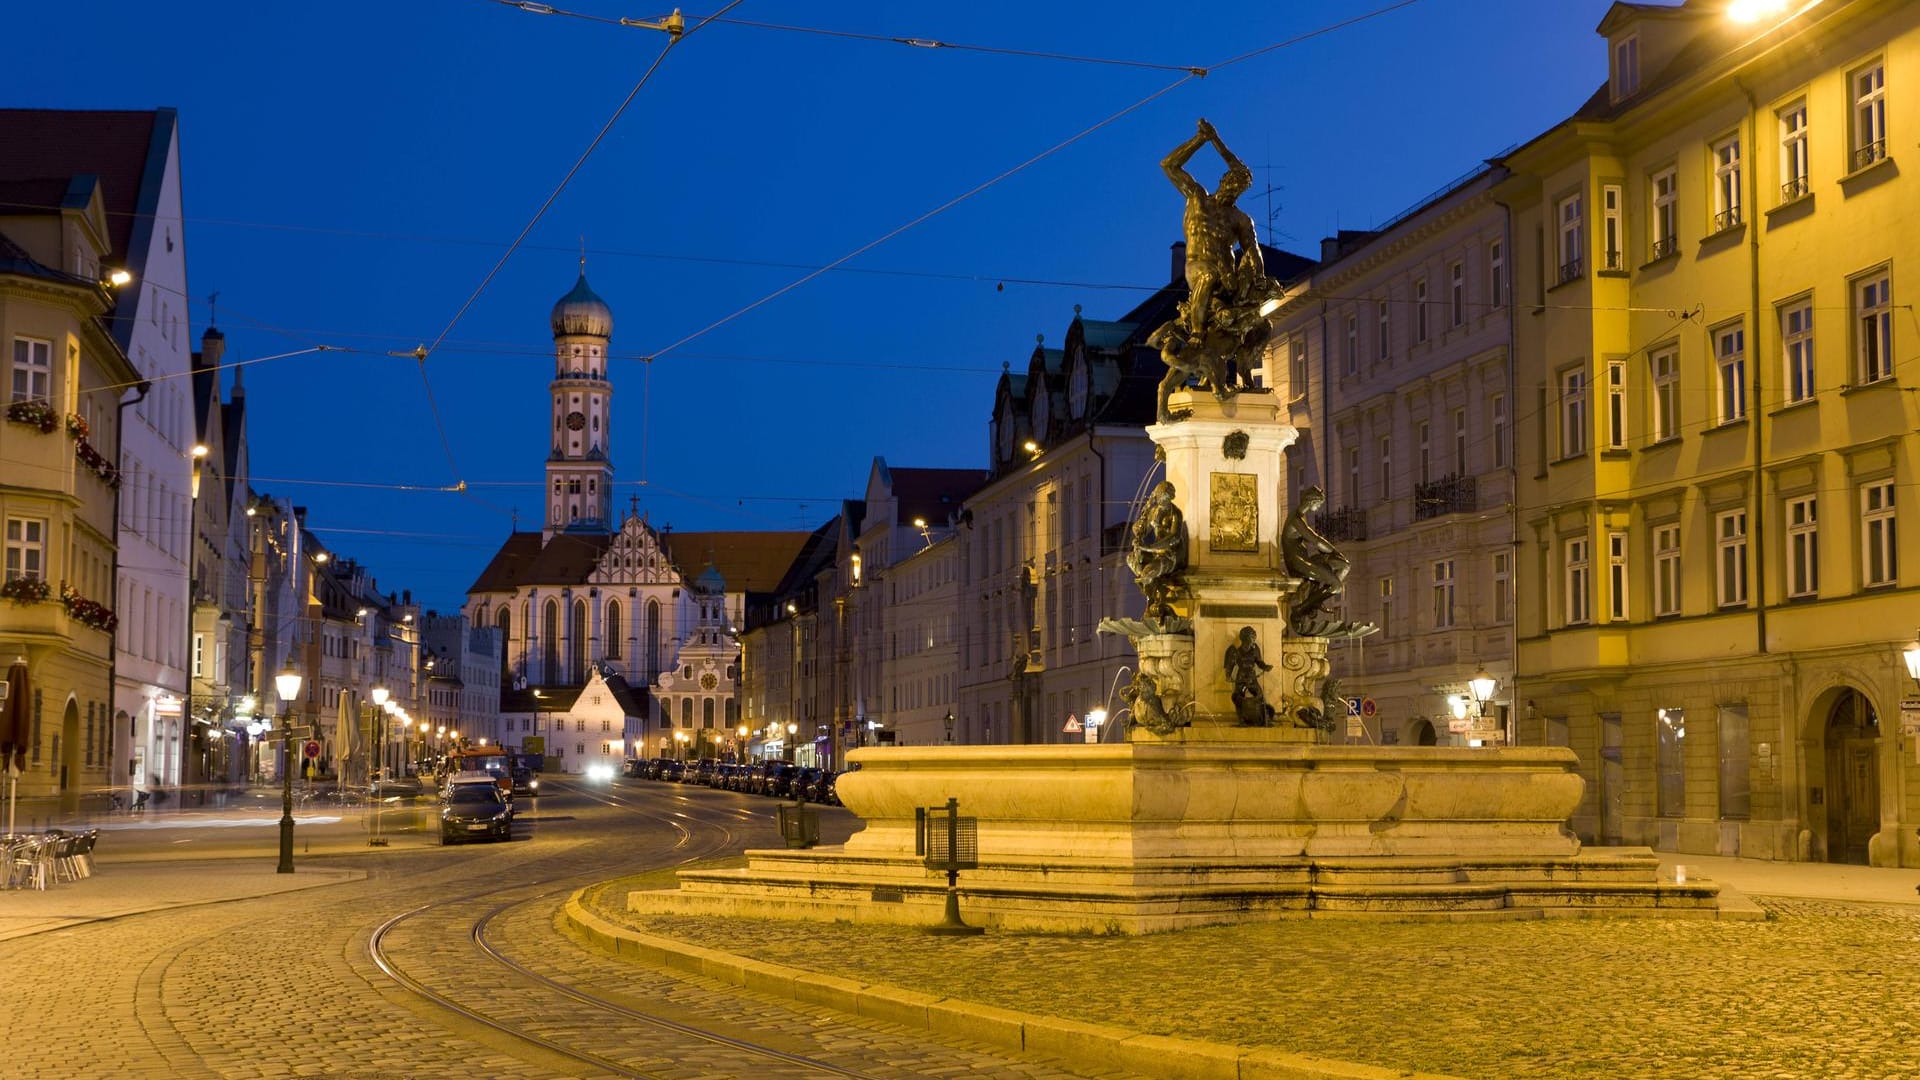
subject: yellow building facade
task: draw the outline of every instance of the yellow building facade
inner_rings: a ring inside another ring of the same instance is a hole
[[[1588,840],[1762,858],[1920,866],[1920,755],[1900,702],[1920,696],[1900,657],[1920,621],[1920,523],[1914,522],[1920,335],[1909,271],[1920,264],[1920,218],[1910,212],[1920,126],[1920,6],[1886,0],[1822,0],[1754,24],[1732,21],[1721,4],[1616,5],[1598,29],[1607,42],[1607,85],[1575,116],[1510,154],[1501,198],[1512,207],[1516,294],[1517,720],[1522,741],[1571,745],[1590,784],[1574,826]]]

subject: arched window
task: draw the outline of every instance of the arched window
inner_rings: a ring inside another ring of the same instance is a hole
[[[648,682],[654,681],[660,670],[661,609],[657,600],[648,600],[646,613],[645,648],[644,659],[645,663],[644,674]]]
[[[681,698],[681,726],[684,728],[692,728],[692,701],[691,697]]]
[[[711,697],[702,698],[702,728],[714,728],[716,719],[715,710],[715,699]]]
[[[500,636],[500,663],[503,685],[507,684],[511,667],[511,650],[509,646],[511,638],[511,617],[510,608],[504,605],[497,612],[496,623]]]
[[[550,684],[558,682],[559,660],[559,608],[557,600],[551,599],[546,603],[543,619],[542,639],[542,662],[541,681]]]
[[[609,600],[606,607],[605,626],[605,656],[609,659],[619,659],[621,655],[621,644],[622,638],[619,601]]]
[[[584,683],[588,655],[587,606],[584,599],[575,599],[570,618],[568,650],[569,662],[567,675],[569,684]]]

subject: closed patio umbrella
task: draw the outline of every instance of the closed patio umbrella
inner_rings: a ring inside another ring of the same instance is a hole
[[[9,668],[6,676],[7,692],[4,707],[0,707],[0,770],[4,771],[7,783],[6,833],[10,835],[14,830],[15,796],[18,776],[25,766],[31,729],[30,716],[30,683],[26,657],[18,657]]]

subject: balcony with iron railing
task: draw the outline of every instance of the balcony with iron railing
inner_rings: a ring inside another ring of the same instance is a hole
[[[1576,257],[1559,265],[1559,273],[1558,284],[1565,284],[1578,279],[1582,274],[1582,260]]]
[[[1677,253],[1677,236],[1670,235],[1658,239],[1653,242],[1651,250],[1651,261],[1657,261]]]
[[[1453,513],[1470,512],[1477,509],[1477,483],[1475,477],[1456,474],[1449,474],[1430,482],[1416,484],[1414,505],[1416,521]]]
[[[1739,207],[1731,207],[1715,214],[1713,219],[1712,228],[1713,232],[1718,233],[1732,229],[1742,224],[1742,216]]]
[[[1328,510],[1316,516],[1313,526],[1327,539],[1335,541],[1365,541],[1368,537],[1365,510],[1355,507],[1344,507],[1337,510]]]
[[[1787,180],[1781,187],[1781,202],[1786,203],[1806,196],[1809,192],[1809,178],[1803,175]]]

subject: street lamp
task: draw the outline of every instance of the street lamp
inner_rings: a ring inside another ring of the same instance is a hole
[[[1920,631],[1916,631],[1916,641],[1907,646],[1903,651],[1902,655],[1907,671],[1916,684],[1920,684]]]
[[[280,737],[283,744],[282,765],[283,795],[283,813],[279,825],[279,858],[276,873],[293,873],[293,836],[294,822],[292,813],[292,740],[294,733],[291,724],[291,705],[299,695],[303,679],[289,661],[275,677],[276,690],[283,706]]]
[[[1498,685],[1497,680],[1483,666],[1467,682],[1478,709],[1483,712],[1486,705],[1492,697]]]
[[[946,743],[951,744],[954,742],[954,729],[956,721],[956,717],[952,711],[948,710],[943,719],[944,734]]]
[[[790,721],[786,726],[785,759],[790,762],[796,760],[796,748],[794,742],[797,736],[798,724]]]
[[[739,741],[739,748],[737,760],[744,762],[749,760],[750,756],[748,738],[751,729],[744,723],[739,725],[736,731]]]

